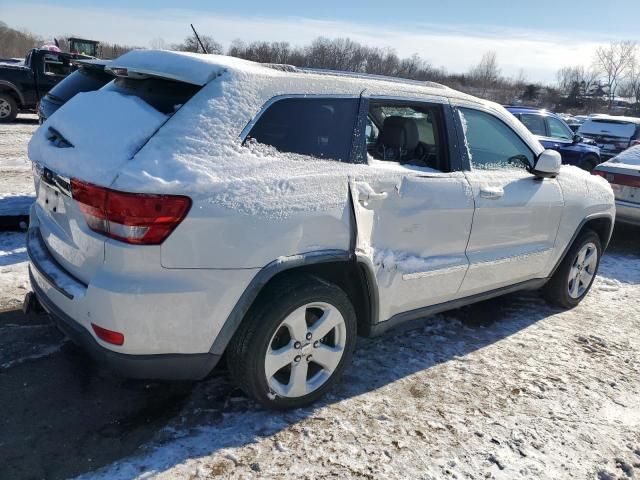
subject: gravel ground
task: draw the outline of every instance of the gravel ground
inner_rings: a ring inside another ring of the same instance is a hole
[[[514,294],[426,319],[410,330],[390,332],[381,338],[359,340],[353,364],[330,397],[313,407],[280,414],[264,411],[229,384],[223,364],[205,381],[195,384],[133,382],[114,378],[91,362],[49,325],[46,316],[23,315],[15,309],[28,289],[23,234],[0,232],[0,478],[61,478],[81,475],[85,478],[333,478],[591,478],[600,479],[633,478],[640,474],[640,249],[637,228],[617,228],[594,287],[582,304],[569,312],[548,307],[535,293]]]

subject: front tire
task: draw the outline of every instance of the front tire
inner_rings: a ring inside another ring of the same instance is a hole
[[[565,308],[572,308],[579,304],[589,291],[597,273],[602,252],[602,248],[599,236],[593,230],[587,230],[578,236],[560,265],[550,280],[543,289],[543,295],[551,304]]]
[[[584,160],[579,167],[586,171],[591,172],[598,164],[598,158],[594,156],[589,156],[584,159]]]
[[[289,409],[309,405],[321,397],[332,387],[350,361],[357,332],[356,314],[346,293],[337,286],[311,276],[292,276],[267,287],[251,310],[234,336],[227,350],[229,371],[233,379],[243,391],[268,408],[275,409]]]
[[[4,93],[0,93],[0,123],[6,123],[13,122],[17,116],[18,111],[18,107],[16,102],[13,97],[9,95]]]

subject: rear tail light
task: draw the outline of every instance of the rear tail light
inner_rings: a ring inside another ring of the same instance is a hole
[[[617,147],[624,150],[625,149],[632,145],[631,144],[629,141],[619,141],[615,143]]]
[[[633,140],[630,145],[630,147],[640,145],[640,140]]]
[[[640,188],[640,176],[636,176],[624,174],[616,173],[612,173],[596,170],[592,170],[592,174],[598,175],[603,177],[611,184],[627,186]]]
[[[155,245],[162,243],[185,217],[191,207],[191,198],[184,196],[128,193],[118,191],[71,179],[71,190],[73,199],[77,201],[89,227],[94,231],[124,242],[132,244]]]
[[[112,331],[91,323],[92,328],[98,338],[108,343],[120,346],[124,344],[124,336],[121,332]]]

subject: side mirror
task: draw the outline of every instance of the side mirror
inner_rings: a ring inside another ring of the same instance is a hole
[[[540,178],[551,178],[555,177],[559,174],[561,165],[561,156],[559,152],[549,149],[545,149],[539,156],[531,172],[534,175]]]
[[[583,137],[581,135],[577,134],[576,133],[573,137],[573,144],[580,143],[583,141]]]

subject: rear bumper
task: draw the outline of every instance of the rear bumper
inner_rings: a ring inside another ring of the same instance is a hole
[[[194,354],[174,354],[134,355],[115,352],[101,346],[85,328],[66,314],[51,301],[40,288],[34,278],[30,267],[30,277],[32,288],[41,305],[49,314],[54,324],[76,344],[89,353],[94,360],[121,375],[130,378],[172,380],[199,380],[205,377],[216,365],[221,357],[210,353]]]
[[[640,226],[640,204],[634,203],[618,200],[617,199],[615,203],[616,207],[616,221]]]

